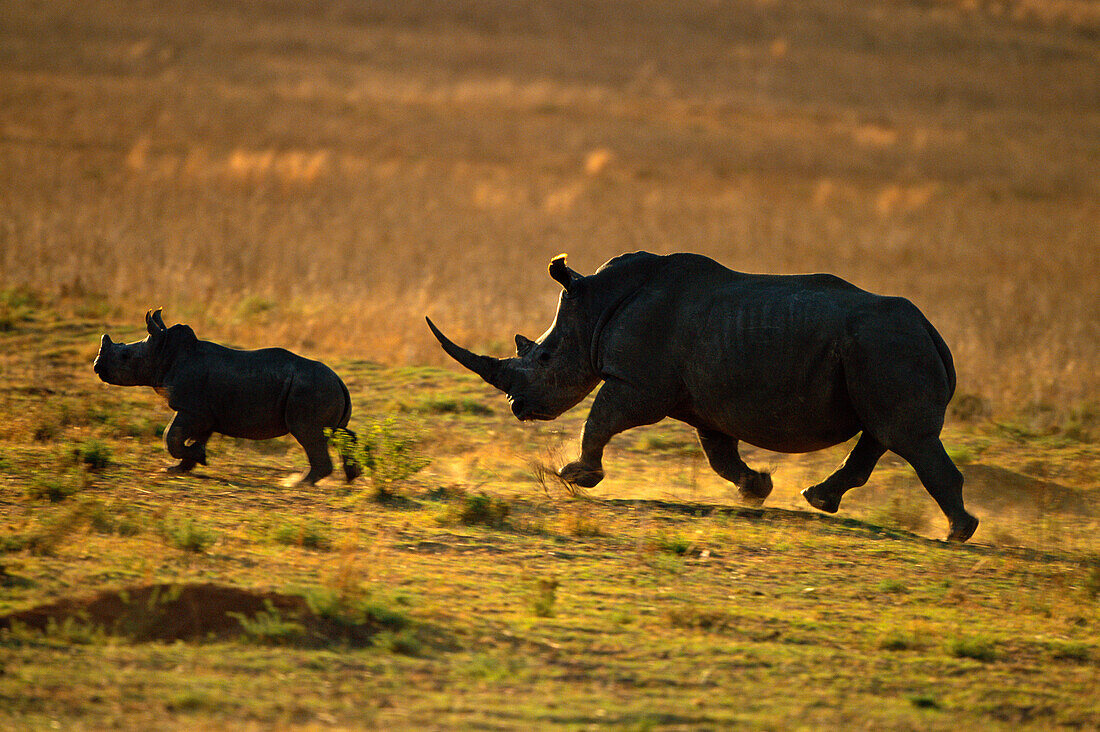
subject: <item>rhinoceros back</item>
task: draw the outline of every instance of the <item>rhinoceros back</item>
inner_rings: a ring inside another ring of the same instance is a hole
[[[331,427],[344,427],[350,414],[350,399],[345,385],[329,367],[280,348],[253,350],[239,350],[200,340],[193,350],[178,362],[165,379],[172,409],[205,412],[213,418],[216,431],[229,436],[262,439],[284,435],[296,421],[316,422]]]

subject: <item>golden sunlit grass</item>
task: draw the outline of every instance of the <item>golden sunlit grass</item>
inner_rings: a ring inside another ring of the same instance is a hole
[[[4,31],[1,110],[0,287],[97,297],[114,314],[134,317],[159,304],[206,335],[247,345],[274,344],[395,364],[444,362],[421,319],[430,312],[457,338],[502,354],[517,330],[536,336],[550,321],[557,288],[543,273],[548,258],[564,250],[585,273],[623,250],[698,251],[746,272],[833,271],[866,288],[910,297],[930,316],[954,350],[963,392],[980,396],[1002,415],[1041,403],[1064,415],[1098,400],[1100,172],[1095,14],[1088,3],[1022,1],[1013,3],[945,2],[886,10],[821,1],[803,9],[779,3],[702,6],[639,3],[602,11],[518,3],[435,9],[286,6],[277,16],[265,7],[98,7],[61,3],[15,7]]]

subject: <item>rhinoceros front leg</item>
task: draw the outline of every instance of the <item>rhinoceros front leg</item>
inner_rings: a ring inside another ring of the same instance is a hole
[[[873,437],[864,431],[850,453],[839,467],[830,476],[820,483],[802,490],[802,495],[815,508],[830,513],[837,513],[843,495],[850,489],[864,485],[869,478],[878,461],[886,451],[886,447]]]
[[[558,474],[566,482],[587,488],[594,487],[603,479],[602,457],[605,446],[613,436],[630,428],[657,422],[667,416],[667,410],[638,390],[623,382],[617,381],[606,381],[594,399],[592,407],[584,426],[579,459],[564,466]]]
[[[773,487],[771,476],[766,472],[760,472],[750,469],[742,460],[738,451],[738,441],[723,433],[712,430],[700,428],[697,432],[702,447],[712,468],[722,477],[738,486],[740,496],[744,502],[759,506],[771,492]]]
[[[213,431],[208,421],[195,415],[179,411],[170,422],[165,431],[165,444],[170,455],[180,460],[179,464],[166,468],[166,473],[179,474],[188,472],[198,464],[207,465],[205,446]]]

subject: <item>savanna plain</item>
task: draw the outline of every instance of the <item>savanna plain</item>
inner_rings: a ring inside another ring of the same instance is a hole
[[[0,729],[485,729],[1100,728],[1100,8],[1085,0],[606,2],[0,2]],[[867,289],[911,298],[951,345],[959,377],[943,437],[981,527],[965,546],[942,543],[947,524],[906,463],[889,455],[833,517],[812,510],[798,494],[842,461],[843,447],[802,456],[744,450],[748,464],[773,471],[776,489],[763,507],[748,507],[708,468],[691,431],[671,421],[623,433],[609,445],[602,484],[582,493],[557,482],[552,471],[573,457],[590,398],[553,423],[518,424],[499,393],[448,361],[423,324],[425,314],[471,349],[509,356],[515,331],[534,338],[550,324],[559,290],[544,268],[559,251],[583,274],[619,253],[699,251],[743,272],[833,272]],[[279,345],[330,364],[348,383],[371,470],[361,479],[294,486],[306,459],[294,441],[211,440],[210,464],[185,477],[167,476],[162,434],[171,413],[153,390],[105,386],[90,370],[102,332],[126,341],[142,338],[144,311],[157,306],[204,338],[247,349]]]

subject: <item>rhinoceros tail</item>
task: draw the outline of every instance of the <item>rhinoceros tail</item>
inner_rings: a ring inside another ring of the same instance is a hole
[[[948,380],[949,390],[949,400],[954,394],[957,381],[956,373],[953,362],[953,358],[949,349],[946,343],[932,324],[925,318],[924,320],[925,326],[940,356],[944,366]]]

